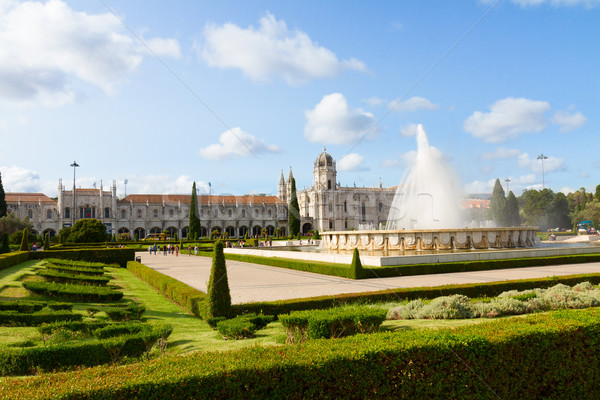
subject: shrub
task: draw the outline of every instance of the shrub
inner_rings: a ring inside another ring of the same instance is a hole
[[[217,323],[217,329],[224,339],[241,339],[248,338],[253,336],[256,329],[255,325],[251,322],[247,320],[242,318],[237,317],[235,318],[221,321]]]
[[[0,248],[0,254],[5,253],[9,253],[10,251],[9,235],[7,233],[3,233],[2,236],[2,242]]]
[[[93,276],[82,274],[67,273],[58,271],[46,270],[47,271],[41,270],[35,274],[42,277],[47,281],[51,282],[64,283],[69,283],[81,285],[106,286],[110,280],[110,278],[97,276]]]
[[[36,326],[44,323],[48,323],[60,321],[78,321],[82,319],[82,314],[75,314],[69,311],[59,310],[60,311],[48,310],[43,310],[31,313],[22,313],[13,310],[7,311],[0,311],[0,326]]]
[[[97,329],[93,331],[93,336],[99,339],[104,339],[117,336],[135,334],[140,332],[144,330],[149,330],[152,328],[151,325],[139,322],[126,322],[128,323],[116,324],[111,324]]]
[[[75,301],[90,302],[101,302],[118,301],[123,297],[123,293],[119,291],[104,287],[87,286],[81,285],[62,284],[50,282],[24,282],[22,287],[36,294],[59,297]]]
[[[105,312],[112,321],[122,321],[137,320],[141,319],[143,314],[145,311],[145,307],[140,304],[130,304],[125,307],[115,307],[104,309]]]
[[[29,236],[28,229],[26,228],[23,229],[21,244],[20,242],[20,251],[29,251],[28,236]]]
[[[358,248],[354,248],[352,261],[351,264],[348,278],[353,279],[359,279],[362,277],[363,273],[362,265],[360,259]]]
[[[393,309],[388,312],[387,319],[395,320],[400,319],[415,319],[420,311],[426,304],[420,299],[416,299],[418,300],[413,300],[402,306]]]
[[[207,318],[220,316],[227,317],[231,315],[231,300],[227,276],[227,273],[225,259],[223,253],[223,245],[221,241],[216,241],[213,253],[213,259],[210,278],[209,280],[207,292]]]
[[[470,306],[469,298],[462,295],[453,295],[451,296],[445,296],[439,297],[433,300],[418,311],[416,317],[420,319],[459,319],[472,318],[473,316]]]
[[[100,277],[104,275],[104,270],[97,268],[90,268],[71,266],[65,265],[61,265],[46,263],[45,266],[46,269],[64,273],[68,273],[75,274]]]

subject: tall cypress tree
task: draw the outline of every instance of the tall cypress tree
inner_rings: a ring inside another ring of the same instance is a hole
[[[497,179],[495,183],[490,201],[490,217],[495,223],[498,227],[506,226],[507,222],[506,211],[506,200],[505,193],[499,179]]]
[[[6,216],[7,214],[7,205],[5,197],[5,193],[2,182],[1,173],[0,174],[0,218]]]
[[[8,253],[10,252],[9,241],[9,235],[6,233],[5,232],[2,236],[2,244],[0,248],[0,253]]]
[[[521,225],[517,199],[512,191],[510,191],[507,197],[506,204],[506,211],[507,225],[512,227],[516,227]]]
[[[46,232],[44,239],[43,251],[44,250],[50,250],[50,240],[49,238],[50,236],[48,232]]]
[[[290,201],[289,208],[289,219],[288,217],[290,235],[295,237],[300,231],[300,213],[298,201],[296,191],[296,187],[295,180],[296,179],[292,178],[291,187]]]
[[[219,239],[215,244],[213,254],[212,267],[207,289],[207,318],[220,317],[229,317],[231,313],[231,300],[225,260],[223,250],[223,243]]]
[[[191,197],[190,201],[189,224],[189,229],[188,238],[195,238],[200,236],[201,223],[199,217],[197,197],[196,186],[195,181],[193,184]]]
[[[20,251],[29,251],[29,245],[28,240],[29,232],[27,228],[24,228],[22,232],[22,239],[20,249]]]
[[[359,253],[358,248],[354,248],[352,262],[350,267],[349,276],[350,279],[361,279],[363,275],[363,271],[362,264],[360,260],[360,256]]]

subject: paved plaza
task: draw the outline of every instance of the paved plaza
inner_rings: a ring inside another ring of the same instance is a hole
[[[600,262],[523,268],[428,275],[354,280],[331,276],[235,261],[227,260],[228,280],[233,304],[311,297],[323,295],[377,291],[386,289],[486,282],[577,274],[600,273]],[[181,255],[150,255],[146,252],[139,252],[135,255],[140,257],[143,264],[189,285],[201,291],[206,292],[211,269],[212,257]]]

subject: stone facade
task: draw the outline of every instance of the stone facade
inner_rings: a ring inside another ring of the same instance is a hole
[[[148,194],[132,194],[122,199],[117,198],[115,181],[109,191],[105,191],[102,186],[98,189],[79,188],[75,189],[75,204],[73,200],[73,190],[66,190],[59,180],[57,199],[52,199],[42,193],[6,193],[7,209],[20,218],[29,217],[32,223],[34,233],[56,235],[61,228],[72,226],[78,219],[95,218],[103,222],[107,227],[107,232],[113,234],[128,233],[133,237],[143,238],[152,233],[169,231],[171,236],[177,235],[181,238],[186,238],[189,230],[190,195]],[[199,215],[201,222],[201,236],[207,236],[213,231],[227,232],[230,237],[243,237],[247,231],[249,236],[260,235],[263,228],[272,236],[278,227],[283,235],[287,234],[287,204],[275,196],[257,195],[234,196],[198,195]]]
[[[297,192],[301,221],[301,232],[306,233],[310,230],[328,231],[357,229],[368,226],[374,228],[386,223],[390,207],[393,200],[396,188],[383,188],[380,181],[377,187],[341,187],[337,181],[336,161],[324,150],[316,159],[313,170],[313,183],[311,187]],[[278,197],[285,202],[289,203],[292,174],[291,168],[286,182],[282,171],[278,187]]]

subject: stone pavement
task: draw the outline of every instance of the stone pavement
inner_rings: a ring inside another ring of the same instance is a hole
[[[323,295],[377,291],[386,289],[486,282],[588,273],[600,273],[600,262],[497,270],[385,278],[375,278],[363,280],[356,280],[235,261],[227,260],[228,280],[233,304],[311,297]],[[212,257],[181,255],[150,255],[146,252],[137,252],[135,256],[140,256],[143,264],[206,293],[211,267]]]

